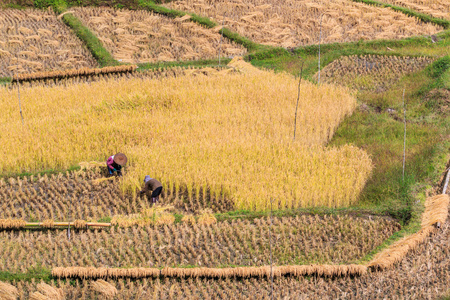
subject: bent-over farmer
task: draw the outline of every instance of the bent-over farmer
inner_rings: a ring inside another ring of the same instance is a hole
[[[127,162],[127,157],[122,153],[117,153],[117,154],[110,156],[107,160],[107,167],[109,174],[109,176],[115,175],[122,176],[122,168]]]
[[[150,202],[150,198],[153,204],[157,202],[162,191],[162,184],[157,180],[153,178],[152,178],[148,175],[146,175],[144,179],[144,186],[142,190],[140,192],[141,195],[145,193],[147,196],[147,198]]]

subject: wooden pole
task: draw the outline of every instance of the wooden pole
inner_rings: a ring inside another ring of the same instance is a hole
[[[322,13],[320,17],[320,25],[319,42],[319,50],[318,67],[318,84],[320,84],[320,80],[321,64],[321,46],[322,28],[322,20],[324,13]]]
[[[446,176],[444,185],[442,193],[443,194],[445,195],[447,192],[448,185],[450,176],[449,177],[450,173],[450,168],[447,169],[447,174]],[[437,228],[440,228],[441,227],[441,223],[439,222],[437,222],[436,225]]]
[[[273,300],[274,295],[273,294],[274,279],[273,278],[273,266],[272,247],[272,240],[271,236],[272,226],[272,203],[274,199],[271,199],[270,202],[270,216],[269,221],[270,219],[269,234],[269,238],[270,256],[270,267],[271,285],[271,300]]]
[[[298,88],[298,95],[296,107],[295,113],[294,126],[294,135],[293,139],[295,142],[296,130],[296,125],[297,113],[299,101],[300,93],[301,82],[302,78],[302,74],[304,61],[302,61],[300,76]]]
[[[222,30],[220,38],[219,54],[219,67],[221,64],[221,50],[222,46],[223,30],[224,24],[226,13],[224,13],[222,25],[221,32]]]
[[[403,97],[402,95],[403,100],[404,114],[404,143],[403,160],[403,172],[402,179],[404,182],[405,173],[406,155],[406,111],[405,94],[405,88],[403,91]]]
[[[88,227],[111,227],[111,223],[103,223],[91,222],[87,222],[86,225]],[[24,225],[27,227],[42,227],[44,223],[40,222],[28,222]],[[71,223],[72,222],[55,222],[54,221],[53,226],[58,227],[69,227]]]

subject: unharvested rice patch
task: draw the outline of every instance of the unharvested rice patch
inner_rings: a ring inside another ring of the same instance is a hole
[[[119,186],[132,194],[141,188],[144,175],[149,174],[164,183],[166,191],[175,197],[187,199],[186,205],[200,198],[203,203],[219,203],[219,207],[231,203],[238,209],[263,210],[268,208],[270,199],[275,196],[274,209],[317,206],[340,207],[356,203],[359,195],[371,173],[372,161],[365,151],[349,145],[333,148],[325,147],[339,124],[356,106],[356,100],[347,88],[304,83],[298,112],[296,138],[293,143],[293,126],[298,80],[291,75],[257,70],[250,66],[237,66],[246,63],[236,59],[229,65],[237,68],[233,73],[172,77],[157,79],[137,79],[93,82],[89,84],[60,86],[51,88],[38,86],[21,89],[21,97],[28,100],[23,108],[28,124],[25,131],[18,119],[16,102],[10,102],[17,96],[17,92],[4,87],[0,91],[0,107],[7,121],[3,125],[0,171],[5,172],[16,172],[45,169],[66,168],[88,160],[104,161],[119,150],[127,154],[131,162]],[[203,208],[216,208],[202,204]]]
[[[225,26],[258,43],[289,48],[319,43],[320,27],[320,17],[323,13],[322,26],[322,43],[344,42],[379,39],[399,39],[416,35],[433,34],[443,29],[441,27],[426,23],[390,9],[371,6],[361,3],[356,3],[350,0],[336,0],[314,1],[307,0],[289,1],[270,1],[252,0],[248,1],[236,0],[232,1],[220,0],[213,3],[203,0],[176,0],[164,5],[177,10],[192,12],[209,17],[221,24],[225,19]]]
[[[87,67],[94,67],[98,64],[80,40],[71,32],[69,28],[50,11],[37,10],[33,9],[20,10],[12,9],[0,9],[0,76],[7,76],[11,77],[16,74],[37,72],[37,71],[60,70]],[[81,59],[69,61],[69,59],[72,55],[76,55]]]
[[[88,27],[95,32],[104,45],[113,55],[117,59],[123,62],[138,63],[162,61],[194,60],[218,58],[220,50],[222,58],[245,54],[245,48],[221,36],[216,32],[189,21],[187,17],[173,19],[146,11],[116,10],[112,8],[100,8],[86,7],[84,8],[74,8],[75,14]]]

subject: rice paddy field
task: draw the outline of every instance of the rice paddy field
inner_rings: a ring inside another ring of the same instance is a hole
[[[293,76],[258,70],[242,60],[236,59],[230,64],[239,70],[232,75],[228,72],[210,76],[205,75],[155,79],[134,79],[118,81],[99,81],[91,84],[55,87],[39,86],[21,89],[23,99],[41,99],[30,103],[24,110],[29,122],[26,128],[19,123],[8,122],[1,138],[4,159],[0,165],[2,172],[17,172],[53,168],[67,168],[84,160],[102,160],[119,151],[126,152],[131,162],[121,184],[122,189],[134,194],[141,188],[144,174],[151,174],[164,182],[164,189],[174,198],[184,197],[187,202],[194,202],[193,198],[202,197],[204,202],[233,203],[236,209],[263,210],[268,208],[271,193],[276,193],[279,198],[273,205],[274,209],[318,206],[341,207],[355,203],[372,169],[371,159],[364,151],[350,145],[327,149],[323,146],[332,136],[340,121],[355,109],[356,100],[348,89],[325,85],[319,88],[310,83],[305,83],[303,90],[305,97],[299,105],[296,139],[293,143],[293,115],[297,82]],[[15,117],[15,106],[6,100],[16,96],[14,91],[4,87],[0,92],[1,106],[10,121]],[[278,178],[278,184],[271,190],[267,190],[274,178]],[[18,133],[22,136],[18,139],[8,138]]]
[[[348,299],[380,299],[384,298],[395,299],[437,299],[448,291],[448,284],[450,277],[448,266],[450,231],[449,222],[447,222],[440,233],[429,237],[426,242],[418,247],[398,264],[397,268],[380,272],[371,272],[359,277],[330,278],[318,277],[275,277],[274,282],[274,297],[292,299],[335,299],[339,298]],[[107,279],[102,290],[96,289],[92,280],[78,280],[72,281],[54,280],[49,282],[50,287],[41,284],[39,280],[21,281],[11,283],[17,290],[18,299],[29,299],[30,295],[37,292],[43,295],[53,295],[62,293],[66,299],[92,299],[96,297],[106,297],[113,294],[114,299],[211,299],[223,298],[234,299],[270,299],[270,278],[262,277],[237,279],[229,278],[223,279],[191,278],[182,280],[175,278],[150,278],[137,280],[129,279]]]
[[[270,258],[268,243],[269,239],[269,219],[225,221],[210,225],[178,223],[168,225],[121,228],[115,228],[103,230],[82,230],[73,232],[70,242],[67,238],[67,232],[62,230],[43,232],[0,232],[0,244],[2,256],[0,269],[15,272],[26,272],[29,268],[82,267],[111,268],[162,267],[184,267],[195,266],[199,267],[264,266]],[[400,228],[396,221],[377,217],[368,219],[349,216],[325,217],[303,215],[289,218],[274,218],[272,227],[273,241],[277,241],[273,253],[273,260],[276,265],[307,264],[336,264],[351,263],[360,259]]]
[[[386,91],[402,77],[422,69],[429,65],[433,60],[428,57],[409,57],[389,56],[368,55],[364,56],[346,56],[327,65],[321,72],[321,78],[324,82],[349,86],[360,91],[368,91],[381,92]],[[318,75],[316,74],[316,80]]]
[[[189,21],[189,16],[175,19],[144,11],[117,10],[112,8],[101,8],[86,7],[74,9],[74,14],[90,29],[95,33],[115,58],[123,62],[138,63],[162,61],[181,61],[217,58],[220,50],[223,57],[242,55],[247,51],[244,47],[222,37],[218,32],[211,29],[207,29],[195,23]]]
[[[404,7],[438,18],[450,20],[450,2],[443,0],[385,0],[383,2],[392,4]]]
[[[320,35],[322,43],[338,43],[362,40],[385,39],[399,39],[417,35],[435,34],[443,29],[439,27],[405,15],[386,8],[375,7],[347,0],[331,1],[260,1],[256,0],[248,1],[232,1],[178,0],[164,4],[168,7],[179,10],[193,12],[202,16],[207,16],[257,43],[288,48],[293,48],[305,45],[318,44]],[[322,33],[320,29],[320,23],[322,23]]]
[[[13,76],[14,74],[29,73],[41,71],[75,69],[73,68],[93,67],[97,66],[97,62],[81,41],[76,36],[53,12],[33,9],[20,10],[16,9],[0,9],[0,76]]]
[[[50,8],[38,1],[7,1],[0,9],[0,299],[272,299],[315,299],[447,299],[450,288],[450,248],[449,197],[443,193],[449,165],[448,142],[450,123],[446,106],[450,84],[449,34],[442,22],[415,18],[387,7],[383,8],[349,0],[327,1],[231,1],[177,0],[159,4],[142,1],[118,1],[114,7],[106,2],[61,0]],[[447,2],[440,0],[384,0],[442,20],[449,19]],[[156,206],[139,194],[146,174],[161,181],[163,189]],[[122,177],[107,177],[106,159],[119,151],[129,158]],[[405,89],[408,113],[400,117],[402,99],[398,92]],[[407,146],[405,153],[406,171],[402,179],[403,144]],[[323,46],[319,61],[317,45],[319,41]],[[318,85],[318,64],[322,67]]]

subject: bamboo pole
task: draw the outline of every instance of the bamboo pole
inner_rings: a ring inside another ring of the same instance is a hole
[[[87,222],[86,225],[88,227],[111,227],[111,223],[105,223],[91,222]],[[43,226],[43,222],[28,222],[24,225],[27,227],[39,227]],[[61,227],[68,227],[71,222],[54,222],[52,225],[54,226]],[[73,221],[72,224],[73,226]]]
[[[404,116],[404,141],[403,158],[403,167],[402,180],[404,181],[405,174],[406,156],[406,111],[405,94],[405,89],[403,89],[403,97],[402,95],[403,100]]]
[[[295,142],[296,130],[296,124],[298,108],[299,101],[300,95],[300,90],[302,78],[302,74],[303,70],[304,61],[302,61],[300,76],[298,87],[298,94],[296,108],[295,112],[294,125],[294,135],[293,139]]]

